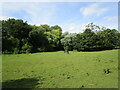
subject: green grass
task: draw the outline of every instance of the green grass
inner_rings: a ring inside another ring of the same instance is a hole
[[[28,88],[81,88],[82,86],[85,88],[118,88],[118,50],[107,50],[107,51],[87,52],[75,52],[71,51],[70,54],[65,53],[65,55],[63,51],[53,52],[36,53],[32,54],[9,55],[4,55],[2,56],[3,70],[3,87],[12,87],[21,88],[19,87]],[[110,69],[111,73],[108,74],[104,73],[104,69]]]

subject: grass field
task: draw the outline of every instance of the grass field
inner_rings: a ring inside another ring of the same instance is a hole
[[[2,56],[3,70],[3,87],[14,88],[12,87],[21,88],[69,88],[114,88],[118,88],[118,50],[107,50],[107,51],[87,52],[77,52],[71,51],[70,54],[64,53],[63,51],[53,52],[36,53],[32,54],[8,55],[4,55]],[[104,72],[108,69],[111,71],[108,74]]]

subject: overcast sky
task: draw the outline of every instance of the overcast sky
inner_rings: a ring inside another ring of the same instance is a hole
[[[73,33],[74,32],[82,32],[86,24],[92,22],[98,25],[105,26],[105,27],[118,29],[118,3],[116,2],[96,2],[98,3],[92,2],[20,2],[4,2],[6,3],[2,3],[2,13],[0,17],[0,19],[4,19],[12,18],[21,19],[28,22],[30,24],[40,25],[43,24],[47,24],[51,26],[58,25],[60,25],[64,33],[66,31]]]

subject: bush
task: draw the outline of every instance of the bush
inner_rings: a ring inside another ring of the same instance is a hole
[[[64,50],[69,50],[69,46],[64,46]]]
[[[30,53],[32,49],[32,46],[31,46],[27,44],[25,44],[22,48],[22,53]]]
[[[30,53],[32,50],[30,45],[29,47],[26,51],[26,53]]]
[[[19,53],[19,49],[18,48],[14,48],[14,52],[12,53],[17,54]]]
[[[40,47],[42,48],[37,48],[38,51],[42,52],[46,51],[45,47]]]

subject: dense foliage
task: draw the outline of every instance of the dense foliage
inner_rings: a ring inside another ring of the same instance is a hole
[[[7,19],[9,20],[4,20],[0,21],[1,23],[2,21],[2,52],[5,53],[16,53],[14,54],[21,53],[29,53],[45,51],[56,51],[66,49],[70,50],[87,51],[104,50],[109,49],[120,48],[120,34],[117,30],[113,29],[110,29],[103,27],[98,26],[91,23],[87,25],[86,24],[86,28],[83,33],[67,33],[69,32],[62,33],[62,30],[60,26],[56,25],[51,27],[48,25],[47,24],[38,26],[32,25],[30,25],[22,20],[18,19]]]

